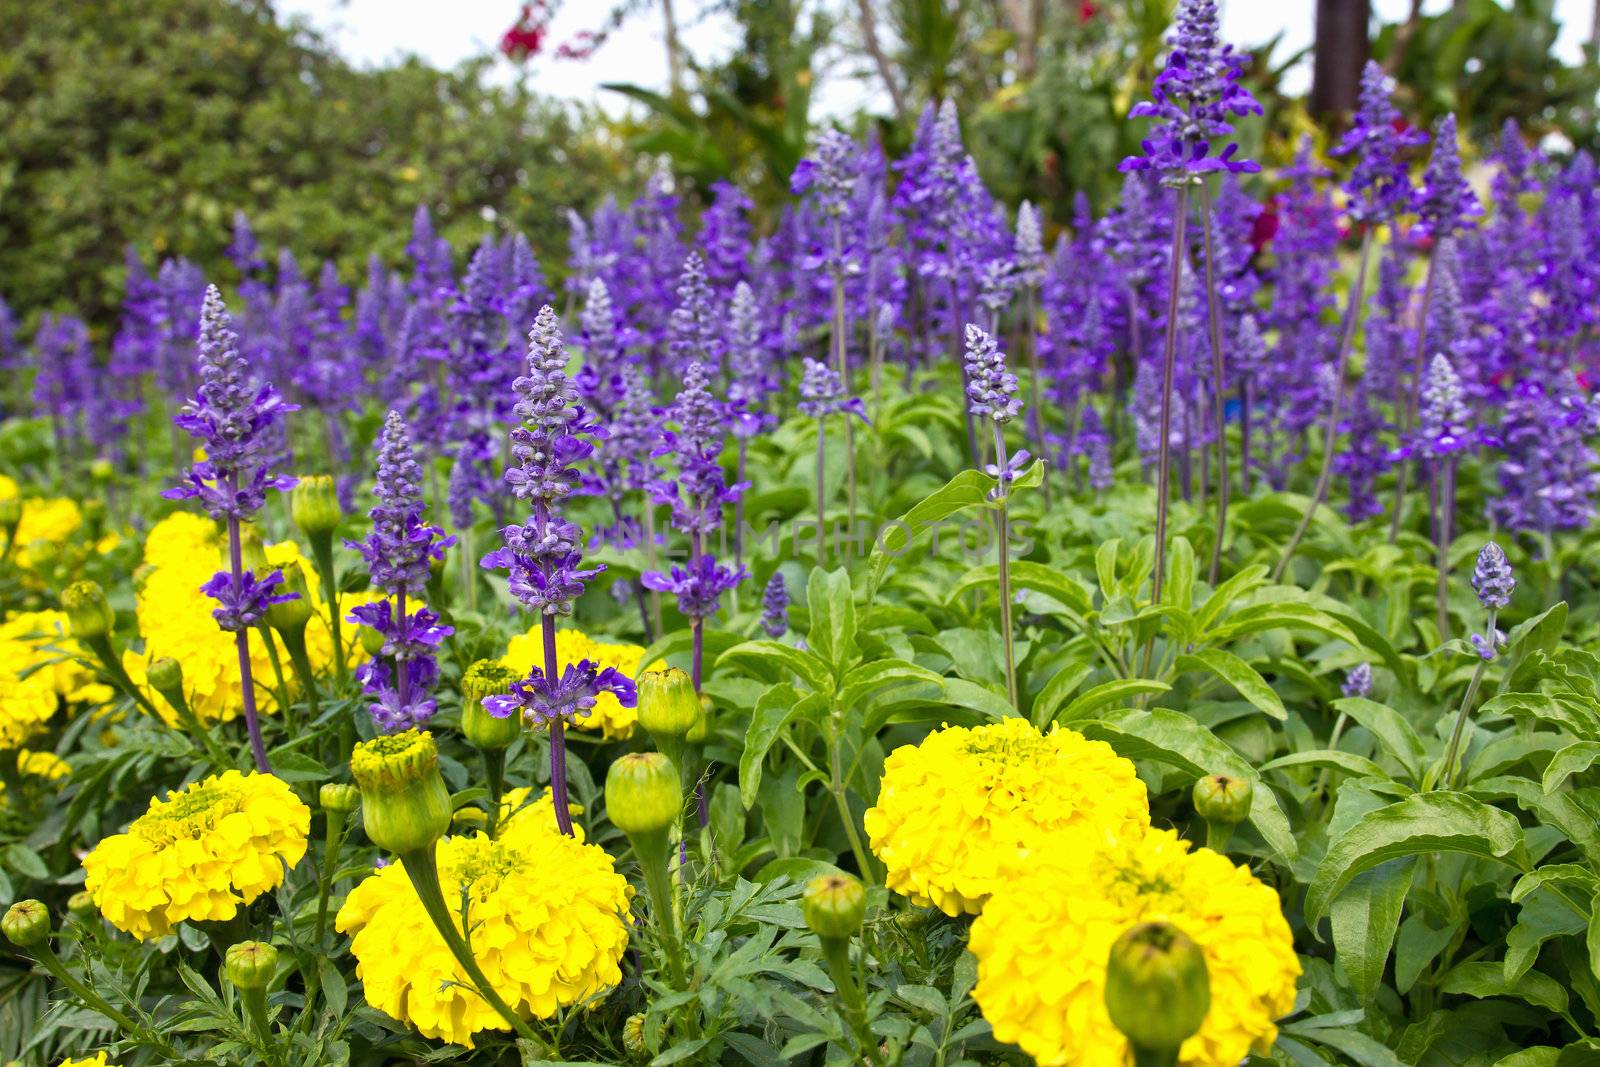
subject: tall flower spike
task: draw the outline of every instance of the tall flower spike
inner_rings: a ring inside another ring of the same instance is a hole
[[[1422,386],[1419,428],[1419,444],[1433,456],[1445,456],[1462,450],[1470,444],[1469,431],[1470,411],[1465,401],[1462,382],[1448,359],[1436,353],[1429,365]]]
[[[1440,119],[1435,130],[1433,153],[1423,178],[1423,185],[1415,192],[1414,208],[1420,219],[1416,232],[1438,240],[1447,238],[1466,227],[1483,212],[1480,203],[1463,175],[1457,139],[1457,125],[1455,115],[1450,112]]]
[[[973,415],[1000,423],[1009,422],[1020,413],[1023,405],[1018,395],[1018,378],[1008,370],[1005,356],[992,336],[974,324],[967,324],[965,332],[965,354],[968,385],[969,408]]]
[[[1027,288],[1038,289],[1044,280],[1048,259],[1043,243],[1039,214],[1031,202],[1024,200],[1020,205],[1017,212],[1013,266],[1014,275],[1018,283]]]
[[[1516,584],[1512,569],[1503,551],[1496,542],[1490,541],[1484,545],[1477,557],[1471,581],[1480,603],[1484,608],[1499,611],[1509,606]]]
[[[1392,104],[1389,80],[1378,63],[1369,60],[1362,72],[1359,102],[1352,128],[1347,131],[1333,152],[1335,156],[1355,155],[1355,164],[1346,188],[1349,198],[1347,211],[1353,221],[1371,225],[1389,221],[1408,206],[1412,192],[1405,152],[1427,142],[1426,132],[1403,125],[1398,111]]]
[[[815,155],[800,162],[791,179],[791,192],[797,195],[813,189],[824,213],[832,218],[843,215],[848,209],[857,179],[856,157],[858,149],[854,140],[840,130],[828,129],[819,137]]]
[[[1201,175],[1217,171],[1252,172],[1260,170],[1258,163],[1236,157],[1237,144],[1229,143],[1215,156],[1211,155],[1212,141],[1234,134],[1229,118],[1262,113],[1261,106],[1238,81],[1245,59],[1220,42],[1216,0],[1180,0],[1174,29],[1168,40],[1172,47],[1166,65],[1152,87],[1152,101],[1140,103],[1131,110],[1130,117],[1152,117],[1159,120],[1142,143],[1143,154],[1123,160],[1122,171],[1150,170],[1159,174],[1164,185],[1181,186],[1198,181]]]
[[[213,518],[248,521],[264,503],[267,489],[292,489],[296,479],[275,474],[272,469],[277,459],[276,432],[283,415],[298,408],[285,402],[272,385],[256,381],[240,351],[229,315],[216,286],[207,286],[201,310],[198,356],[202,384],[173,421],[201,443],[207,458],[186,470],[185,483],[162,493],[169,499],[197,498]]]
[[[763,598],[762,626],[767,634],[774,639],[784,636],[788,629],[788,615],[789,597],[784,577],[781,571],[774,571],[765,588]]]

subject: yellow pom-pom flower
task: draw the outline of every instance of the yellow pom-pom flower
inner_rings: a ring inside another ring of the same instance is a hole
[[[526,804],[527,790],[515,790],[505,796],[502,811],[511,813],[494,839],[479,833],[441,838],[436,849],[444,898],[453,905],[466,894],[473,952],[490,984],[523,1017],[550,1018],[561,1007],[583,1003],[621,982],[620,962],[627,946],[631,888],[602,848],[557,833],[549,796]],[[368,1004],[432,1037],[471,1048],[476,1032],[509,1028],[503,1018],[478,995],[429,920],[401,862],[378,869],[354,889],[337,915],[337,930],[353,935],[352,950]]]
[[[15,536],[17,547],[14,556],[17,565],[26,570],[36,564],[29,547],[38,543],[61,545],[70,539],[82,525],[82,513],[77,503],[69,498],[28,498],[23,501],[21,518]]]
[[[1253,1049],[1264,1054],[1276,1038],[1275,1020],[1292,1010],[1300,968],[1278,895],[1228,858],[1204,848],[1193,852],[1175,832],[1151,829],[1142,834],[1111,838],[1086,853],[1056,854],[1025,876],[996,891],[971,931],[969,946],[978,959],[978,981],[973,994],[998,1039],[1019,1045],[1042,1066],[1123,1067],[1131,1061],[1127,1040],[1113,1024],[1105,1004],[1106,967],[1113,943],[1131,925],[1147,922],[1172,923],[1202,949],[1209,974],[1211,1005],[1201,1029],[1181,1046],[1179,1062],[1187,1067],[1233,1067]]]
[[[107,1058],[107,1054],[102,1051],[90,1058],[82,1059],[66,1059],[58,1067],[111,1067]]]
[[[1009,718],[998,723],[972,728],[948,727],[929,735],[920,745],[897,748],[886,761],[877,804],[865,813],[864,822],[873,852],[885,863],[887,887],[924,906],[934,906],[950,916],[981,911],[989,895],[1028,869],[1041,851],[1060,849],[1059,834],[1087,830],[1117,834],[1141,832],[1149,823],[1147,794],[1131,762],[1116,755],[1109,746],[1062,728],[1043,735],[1024,718]]]
[[[84,860],[86,888],[103,915],[118,928],[141,940],[169,934],[176,923],[186,920],[213,921],[232,919],[241,903],[246,905],[283,882],[285,867],[294,867],[306,852],[311,811],[282,780],[271,775],[230,771],[196,782],[164,799],[153,798],[146,813],[133,822],[127,832],[104,838]]]
[[[557,663],[562,666],[586,659],[602,668],[611,667],[633,679],[645,669],[664,669],[666,663],[659,661],[645,668],[639,663],[646,650],[634,644],[603,642],[574,629],[561,629],[556,634]],[[601,691],[590,714],[572,720],[579,729],[601,731],[605,740],[626,740],[632,737],[637,721],[636,709],[622,707],[615,694]],[[526,676],[530,668],[544,665],[542,629],[535,627],[524,634],[513,636],[500,663],[517,672],[518,678]]]
[[[64,612],[53,610],[15,613],[0,625],[0,640],[20,641],[31,646],[35,652],[27,669],[46,678],[57,695],[70,704],[99,704],[113,699],[114,689],[98,680],[96,674],[76,657],[81,654],[78,642],[71,637],[70,625]]]
[[[22,749],[17,752],[17,772],[25,778],[39,778],[49,781],[57,781],[70,774],[70,765],[64,760],[49,751],[34,751]],[[4,807],[7,803],[4,783],[0,783],[0,807]],[[6,758],[0,754],[0,759]]]
[[[135,683],[146,688],[151,702],[169,725],[177,725],[177,716],[163,699],[147,688],[146,673],[149,664],[158,658],[171,657],[181,665],[189,704],[203,724],[232,720],[242,713],[235,636],[219,629],[212,614],[215,603],[197,592],[222,566],[223,541],[215,523],[204,516],[180,511],[162,520],[149,532],[144,551],[146,574],[137,600],[137,614],[145,651],[124,653],[124,666]],[[316,611],[306,630],[307,654],[315,671],[326,671],[332,664],[332,643],[326,605],[319,594],[313,567],[303,567]],[[265,711],[277,710],[270,682],[274,675],[260,633],[249,632],[249,647],[259,706]],[[299,549],[292,541],[263,546],[268,561],[276,567],[302,561]],[[365,658],[358,641],[351,641],[347,630],[347,657],[353,665]],[[344,611],[379,594],[344,596],[341,607]]]

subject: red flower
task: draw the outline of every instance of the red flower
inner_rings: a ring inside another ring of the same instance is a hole
[[[518,19],[502,36],[499,46],[501,53],[517,62],[521,62],[540,52],[548,26],[549,14],[546,0],[523,5]]]
[[[1258,253],[1274,238],[1279,228],[1280,220],[1276,198],[1270,198],[1263,204],[1262,209],[1253,222],[1250,237],[1251,246]]]
[[[1088,22],[1096,16],[1099,12],[1099,7],[1091,0],[1080,0],[1078,7],[1078,21],[1080,25]]]

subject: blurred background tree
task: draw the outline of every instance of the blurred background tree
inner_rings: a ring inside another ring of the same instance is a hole
[[[287,245],[307,260],[335,258],[347,278],[358,277],[370,251],[399,261],[417,204],[429,204],[442,231],[468,243],[488,228],[485,217],[499,215],[528,232],[551,260],[565,255],[564,208],[588,205],[596,189],[626,178],[626,165],[606,131],[589,112],[541,99],[522,86],[492,86],[484,79],[489,57],[446,73],[414,59],[382,70],[355,70],[312,35],[280,26],[270,4],[254,0],[4,0],[0,10],[0,226],[0,291],[18,309],[75,308],[101,326],[113,319],[129,242],[147,254],[186,255],[214,271],[222,267],[234,210],[246,210],[266,246]]]

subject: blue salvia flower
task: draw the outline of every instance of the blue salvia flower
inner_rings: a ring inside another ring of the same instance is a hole
[[[1344,697],[1369,697],[1372,687],[1372,672],[1370,664],[1364,662],[1357,665],[1348,672],[1341,686],[1341,691]]]
[[[1008,370],[1006,358],[995,339],[975,324],[967,324],[965,332],[965,352],[969,409],[973,415],[1002,424],[1011,421],[1022,411],[1022,401],[1018,395],[1019,383],[1017,377]]]
[[[1439,457],[1450,455],[1465,449],[1471,442],[1470,425],[1471,413],[1465,401],[1461,380],[1446,357],[1437,353],[1430,362],[1422,384],[1418,433],[1419,445],[1430,454]]]
[[[671,314],[668,327],[670,364],[674,376],[681,376],[692,362],[700,362],[713,367],[719,367],[722,354],[720,317],[713,307],[713,298],[700,256],[692,251],[684,260],[677,290],[677,305]]]
[[[1399,129],[1399,113],[1391,101],[1389,80],[1378,63],[1369,60],[1362,72],[1359,99],[1354,122],[1332,153],[1336,156],[1355,155],[1355,164],[1346,188],[1348,196],[1347,211],[1353,221],[1371,225],[1387,222],[1409,206],[1412,190],[1405,153],[1427,142],[1426,132],[1412,128]]]
[[[1044,247],[1040,219],[1036,209],[1030,201],[1024,200],[1017,211],[1012,269],[1016,283],[1026,288],[1037,290],[1043,284],[1049,259]]]
[[[1484,608],[1498,611],[1508,607],[1516,585],[1514,574],[1504,552],[1496,542],[1490,541],[1485,544],[1477,556],[1471,582],[1480,603]]]
[[[774,639],[782,637],[788,630],[788,614],[789,598],[784,577],[781,571],[775,571],[770,578],[764,590],[763,603],[762,626],[766,633]]]
[[[1455,115],[1451,112],[1440,119],[1435,129],[1433,153],[1423,177],[1423,183],[1414,193],[1414,209],[1420,218],[1416,231],[1419,236],[1430,236],[1438,240],[1446,239],[1469,225],[1471,221],[1482,214],[1481,205],[1462,172]]]

